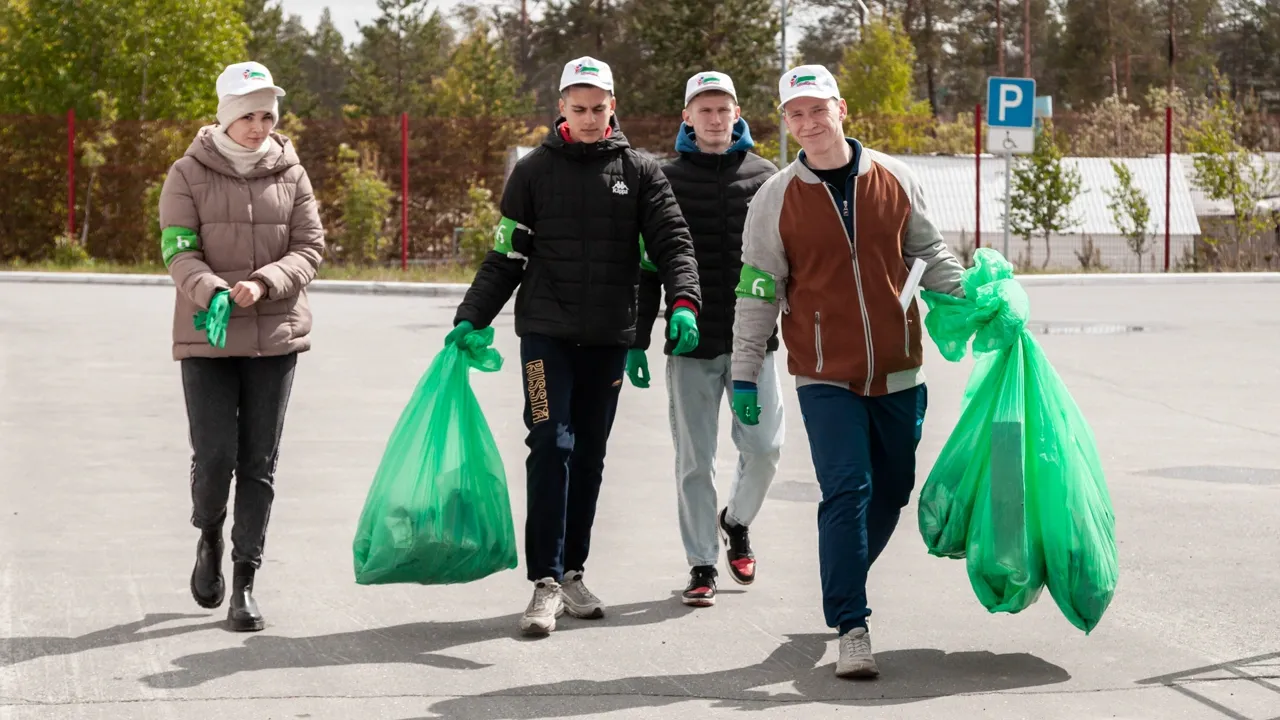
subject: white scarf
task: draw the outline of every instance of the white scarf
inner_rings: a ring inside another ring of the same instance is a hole
[[[266,155],[270,148],[271,138],[267,136],[259,148],[253,149],[245,147],[236,142],[227,135],[225,127],[219,126],[211,134],[215,144],[221,155],[228,160],[237,174],[243,177],[253,170]]]

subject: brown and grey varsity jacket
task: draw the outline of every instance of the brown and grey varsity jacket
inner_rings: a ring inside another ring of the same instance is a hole
[[[850,201],[840,208],[825,183],[804,164],[804,155],[767,181],[751,202],[744,232],[743,269],[737,292],[732,368],[733,380],[756,382],[779,311],[790,373],[797,377],[797,384],[824,383],[848,388],[863,396],[877,396],[908,389],[923,383],[921,316],[914,300],[904,314],[898,298],[909,276],[909,263],[918,258],[927,262],[920,286],[934,291],[961,296],[961,266],[926,213],[919,181],[903,162],[850,141],[858,160]]]

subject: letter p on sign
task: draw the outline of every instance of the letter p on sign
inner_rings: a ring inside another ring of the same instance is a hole
[[[1007,114],[1009,110],[1018,108],[1022,104],[1023,93],[1021,88],[1016,85],[1001,85],[1000,99],[998,107],[998,116],[1000,121],[1007,122]]]

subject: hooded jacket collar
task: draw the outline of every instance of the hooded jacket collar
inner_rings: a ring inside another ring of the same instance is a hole
[[[301,163],[296,151],[289,138],[274,132],[270,136],[270,148],[258,165],[243,177],[249,179],[275,175]],[[232,165],[217,148],[211,133],[217,132],[217,126],[212,125],[201,128],[184,154],[192,157],[211,170],[221,174],[236,178],[242,177],[234,169]]]
[[[744,154],[752,149],[755,145],[750,133],[749,126],[744,118],[739,118],[734,124],[732,134],[733,142],[729,149],[722,153],[707,153],[702,151],[696,143],[696,138],[693,127],[687,123],[681,123],[674,149],[692,159],[714,158],[736,154]]]
[[[584,160],[630,148],[629,142],[622,132],[615,114],[609,121],[609,136],[593,143],[571,142],[565,140],[561,129],[567,120],[563,116],[557,117],[551,130],[543,140],[542,144],[551,150],[571,158]]]

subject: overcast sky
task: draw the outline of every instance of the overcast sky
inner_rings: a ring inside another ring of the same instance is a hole
[[[282,6],[286,15],[295,14],[301,16],[308,29],[314,30],[324,8],[329,7],[335,24],[348,44],[355,42],[358,38],[357,23],[371,24],[379,14],[376,0],[282,0]],[[431,0],[428,8],[444,10],[447,14],[460,4],[460,0]],[[492,4],[493,0],[484,0],[484,4]]]
[[[286,15],[300,15],[307,29],[314,30],[325,7],[330,8],[334,23],[343,36],[345,42],[350,45],[358,41],[357,22],[370,25],[379,14],[376,0],[280,0]],[[803,9],[789,14],[787,46],[790,53],[795,53],[801,34],[801,27],[815,16],[813,11]],[[433,10],[440,9],[448,15],[465,1],[488,6],[509,4],[514,0],[429,0],[428,7]],[[529,0],[530,16],[539,17],[541,4],[535,0]]]

